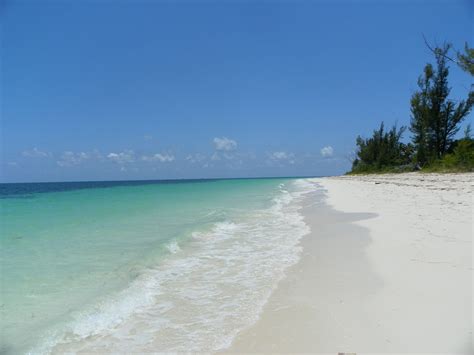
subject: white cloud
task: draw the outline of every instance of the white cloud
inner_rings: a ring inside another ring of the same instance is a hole
[[[125,150],[125,151],[117,153],[112,152],[107,155],[107,159],[108,159],[119,164],[131,163],[135,161],[135,153],[131,150]]]
[[[239,154],[222,152],[214,152],[211,157],[212,162],[213,161],[228,160],[232,160],[236,159],[240,156]]]
[[[8,162],[7,165],[15,167],[19,165],[18,164],[17,162]]]
[[[149,156],[142,156],[142,158],[140,158],[144,161],[151,162],[157,161],[162,162],[171,162],[175,160],[175,159],[174,155],[170,154],[166,154],[156,153],[156,154]]]
[[[37,148],[35,147],[31,150],[23,151],[22,154],[24,157],[35,158],[43,158],[50,157],[52,153],[41,151]]]
[[[235,151],[216,151],[209,155],[205,155],[200,153],[190,154],[186,156],[185,160],[192,164],[197,164],[203,168],[208,168],[220,166],[221,167],[226,167],[231,169],[235,169],[243,165],[244,161],[249,155]]]
[[[220,137],[215,137],[213,140],[214,145],[216,150],[221,151],[230,151],[235,150],[237,146],[237,142],[234,140],[230,139],[226,137],[218,138]]]
[[[332,147],[330,146],[325,146],[327,147],[323,147],[320,151],[322,157],[329,157],[333,156],[334,151]]]
[[[61,154],[60,159],[56,162],[58,166],[64,167],[68,167],[77,165],[81,164],[85,160],[97,159],[99,160],[103,158],[102,154],[97,150],[90,152],[80,152],[76,153],[71,151],[66,151]]]
[[[71,151],[66,151],[64,152],[63,152],[60,158],[61,159],[56,162],[60,167],[72,166],[80,164],[81,162],[90,158],[90,154],[83,152],[75,153]]]
[[[149,135],[144,135],[144,140],[149,141],[153,140],[153,136]]]
[[[206,160],[206,156],[200,153],[195,153],[197,154],[191,154],[186,157],[185,160],[190,162],[191,163],[195,163],[204,162],[202,161]]]
[[[291,158],[295,156],[291,153],[289,153],[282,151],[276,151],[278,152],[273,152],[270,156],[271,159],[276,160],[286,160]]]
[[[269,159],[270,160],[266,161],[272,165],[275,163],[279,165],[283,163],[287,163],[294,164],[295,160],[294,161],[295,156],[293,153],[289,153],[284,151],[275,151],[277,152],[269,153],[268,155]]]

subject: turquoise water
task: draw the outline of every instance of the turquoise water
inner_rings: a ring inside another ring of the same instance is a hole
[[[298,201],[308,188],[301,180],[283,179],[250,179],[246,180],[216,180],[174,183],[155,183],[67,185],[36,186],[26,191],[12,185],[2,185],[1,214],[1,351],[8,353],[35,352],[41,353],[71,351],[150,351],[215,350],[227,346],[237,328],[243,327],[253,320],[286,267],[297,260],[299,238],[308,231],[298,212]]]

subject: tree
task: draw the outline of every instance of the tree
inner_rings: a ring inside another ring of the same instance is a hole
[[[356,141],[358,147],[357,156],[353,163],[353,172],[367,172],[383,170],[402,166],[410,163],[413,150],[411,145],[402,144],[401,139],[406,127],[402,127],[398,130],[395,124],[389,131],[385,131],[383,121],[378,130],[375,129],[371,138],[365,139],[359,136]]]
[[[448,98],[451,90],[448,84],[449,67],[446,62],[447,58],[447,54],[450,48],[450,44],[445,44],[442,48],[438,47],[434,49],[434,53],[436,61],[435,69],[431,64],[426,64],[423,76],[419,78],[418,85],[421,90],[413,94],[411,101],[411,125],[410,129],[414,135],[413,139],[417,152],[416,158],[419,163],[423,164],[434,159],[440,159],[446,152],[452,142],[453,138],[460,128],[460,124],[469,113],[474,102],[474,98],[471,93],[468,99],[456,103]]]
[[[458,61],[457,63],[464,71],[468,73],[472,76],[474,76],[474,48],[470,48],[467,42],[465,44],[465,53],[459,52],[458,50],[457,55]],[[471,89],[469,93],[469,100],[474,103],[474,83],[471,84]]]
[[[410,130],[413,134],[412,140],[416,148],[416,161],[422,164],[430,160],[430,153],[433,148],[429,146],[428,131],[430,114],[429,98],[429,94],[431,90],[431,82],[433,75],[433,69],[431,64],[427,64],[424,69],[424,76],[418,79],[419,92],[414,93],[411,99],[411,123]]]
[[[467,42],[466,41],[464,51],[465,49],[465,53],[459,52],[460,51],[457,52],[458,64],[463,70],[469,73],[473,76],[474,76],[474,48],[470,48]]]
[[[464,131],[464,139],[472,139],[471,134],[472,130],[471,128],[471,124],[469,123],[466,127]]]
[[[461,69],[474,76],[474,49],[469,47],[468,43],[466,41],[464,46],[465,53],[459,52],[461,51],[456,51],[456,55],[457,59],[452,57],[448,56],[447,52],[443,54],[444,58],[448,60],[457,64]],[[433,48],[427,40],[425,36],[423,35],[424,42],[427,47],[432,53],[436,55],[438,48]],[[449,44],[450,48],[452,46]]]

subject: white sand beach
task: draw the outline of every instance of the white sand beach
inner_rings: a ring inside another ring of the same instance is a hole
[[[300,262],[290,270],[272,295],[257,323],[240,334],[228,351],[244,353],[255,352],[294,352],[330,353],[343,352],[372,353],[472,353],[473,303],[473,271],[472,254],[473,192],[474,174],[411,174],[340,177],[315,179],[324,189],[314,194],[324,194],[326,200],[321,203],[315,195],[309,197],[304,212],[312,231],[303,241],[303,255]]]

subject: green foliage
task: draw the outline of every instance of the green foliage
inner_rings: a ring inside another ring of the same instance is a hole
[[[469,123],[466,127],[464,133],[464,138],[470,139],[471,137],[472,139],[471,134],[471,124]]]
[[[460,124],[469,113],[474,102],[474,97],[470,96],[467,100],[462,100],[456,103],[448,98],[451,90],[448,84],[449,69],[446,63],[447,54],[451,46],[445,44],[443,48],[436,48],[434,52],[436,60],[436,64],[435,68],[430,64],[425,65],[424,74],[418,80],[419,91],[414,93],[411,99],[411,125],[410,129],[413,134],[413,142],[416,148],[416,160],[419,164],[424,165],[434,160],[441,159],[448,150],[453,141],[453,138],[459,130]]]
[[[429,94],[432,89],[433,68],[432,68],[431,64],[427,64],[424,69],[424,76],[418,79],[419,92],[414,93],[411,99],[411,123],[410,130],[413,134],[412,141],[416,148],[416,161],[421,162],[425,162],[429,160],[433,150],[433,148],[430,144],[428,132],[428,128],[430,123],[430,117]]]
[[[454,149],[453,157],[455,165],[464,169],[472,171],[474,170],[474,140],[469,138],[468,139],[464,138],[464,139],[459,140],[457,145]]]
[[[411,161],[411,156],[413,153],[413,146],[404,144],[400,141],[404,132],[407,128],[402,126],[399,130],[395,125],[389,131],[385,131],[383,122],[379,129],[374,131],[371,138],[365,139],[359,136],[356,142],[358,147],[357,156],[353,163],[352,170],[353,173],[360,173],[380,171],[390,171],[405,165],[409,165]]]
[[[454,140],[462,122],[470,112],[474,104],[474,93],[471,89],[467,100],[453,100],[449,98],[451,89],[448,84],[449,67],[446,60],[454,61],[447,55],[451,47],[448,43],[441,48],[431,49],[435,56],[435,65],[427,64],[418,80],[419,90],[411,96],[411,115],[410,130],[412,134],[412,144],[405,144],[400,141],[406,127],[398,129],[394,126],[391,130],[386,132],[382,123],[379,129],[374,131],[371,138],[365,139],[359,136],[356,141],[358,148],[357,157],[354,161],[350,174],[397,172],[411,171],[421,169],[427,172],[436,171],[441,172],[474,171],[474,140],[471,136],[471,126],[467,126],[464,139]],[[465,44],[465,53],[458,53],[458,64],[467,72],[474,76],[474,50]]]
[[[465,53],[457,52],[458,63],[461,68],[465,71],[469,73],[473,76],[474,76],[474,48],[470,48],[467,42],[465,44]]]
[[[464,138],[454,142],[456,143],[452,153],[448,153],[441,159],[434,161],[430,165],[423,169],[423,171],[428,172],[474,172],[474,139],[470,138]]]

